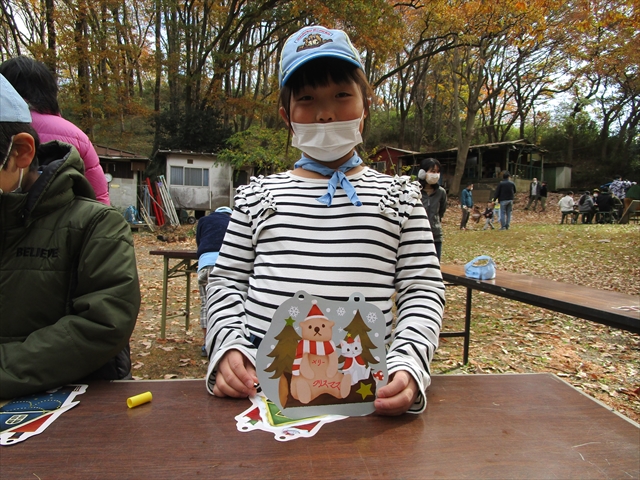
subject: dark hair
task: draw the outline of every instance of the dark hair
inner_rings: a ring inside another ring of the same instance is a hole
[[[18,56],[3,62],[0,66],[0,72],[11,84],[15,88],[19,95],[25,99],[33,110],[39,113],[46,114],[59,114],[60,111],[57,99],[58,87],[54,76],[47,66],[43,63],[25,56]]]
[[[510,177],[510,173],[509,172],[505,172],[503,175],[503,179],[506,179]]]
[[[433,168],[433,167],[437,167],[437,168],[440,173],[441,169],[441,165],[439,161],[437,159],[433,158],[426,158],[421,161],[420,168],[426,172],[427,172]]]
[[[331,81],[336,84],[354,82],[361,90],[365,111],[368,115],[369,109],[369,103],[367,100],[373,96],[373,91],[363,71],[354,65],[346,61],[333,58],[322,57],[310,61],[295,70],[280,91],[280,104],[285,110],[288,119],[290,116],[290,106],[291,96],[297,94],[300,90],[306,86],[314,88],[321,86],[327,86]]]
[[[0,122],[0,159],[4,159],[7,155],[9,146],[11,142],[11,137],[20,133],[26,133],[30,135],[34,138],[36,152],[40,144],[39,136],[30,124],[17,122]],[[38,162],[37,157],[34,157],[29,170],[34,170],[38,168]]]

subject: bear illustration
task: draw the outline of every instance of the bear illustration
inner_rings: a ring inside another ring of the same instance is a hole
[[[335,345],[332,341],[332,329],[334,323],[326,318],[314,301],[309,313],[304,321],[300,322],[301,332],[301,339],[298,344],[292,368],[291,385],[291,396],[303,404],[307,404],[322,394],[327,393],[337,398],[342,399],[348,397],[351,387],[351,376],[338,372],[338,356]]]

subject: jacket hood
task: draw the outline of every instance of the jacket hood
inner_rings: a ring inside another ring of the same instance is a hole
[[[20,209],[19,215],[27,225],[35,219],[61,207],[70,202],[76,197],[84,197],[95,200],[95,195],[91,186],[84,176],[84,163],[76,149],[70,145],[57,141],[53,141],[40,146],[37,155],[39,162],[39,177],[26,194],[9,194],[17,197],[15,202],[9,202]]]

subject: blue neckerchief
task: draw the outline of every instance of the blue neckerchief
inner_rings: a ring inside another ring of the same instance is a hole
[[[353,156],[336,170],[329,168],[321,163],[306,157],[303,155],[299,161],[295,163],[294,168],[300,168],[318,173],[324,176],[330,176],[328,184],[327,193],[316,200],[330,207],[338,184],[343,188],[352,204],[358,207],[363,205],[359,199],[353,186],[347,178],[345,174],[347,171],[361,164],[362,160],[355,152]]]

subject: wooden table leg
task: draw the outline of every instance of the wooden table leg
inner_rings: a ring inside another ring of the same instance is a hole
[[[165,255],[164,260],[163,283],[162,303],[161,324],[161,339],[165,339],[166,320],[167,302],[168,273],[169,267],[169,259]]]
[[[185,330],[188,331],[189,329],[190,305],[190,294],[191,272],[191,262],[189,261],[185,272],[186,278],[186,298],[185,321]]]

